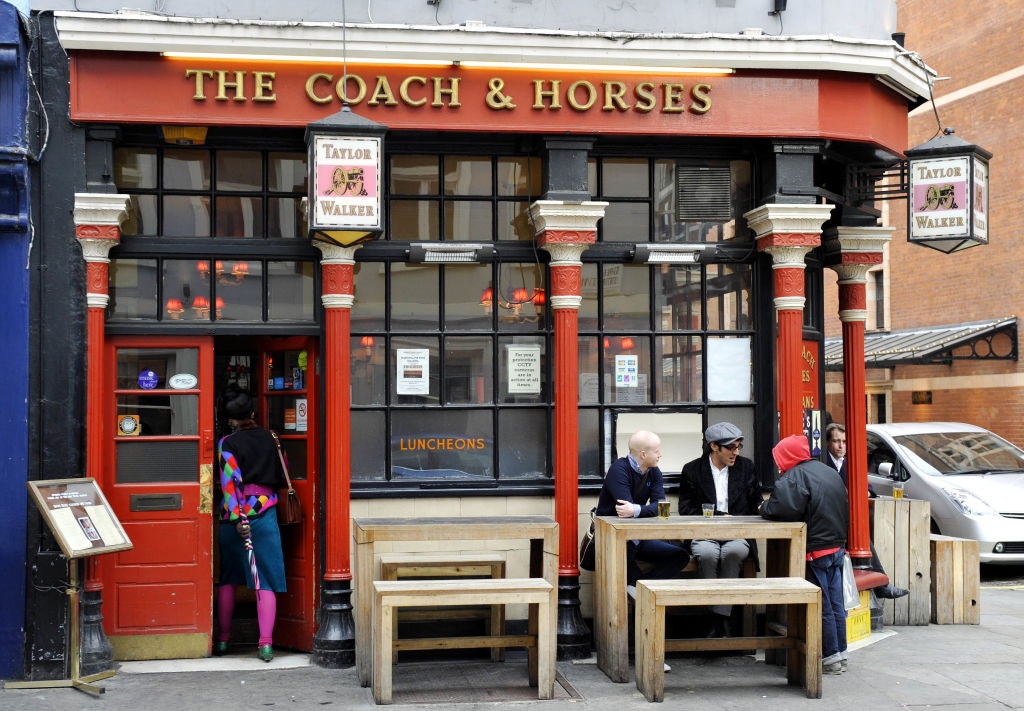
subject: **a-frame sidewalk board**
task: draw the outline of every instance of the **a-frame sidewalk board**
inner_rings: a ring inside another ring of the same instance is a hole
[[[70,479],[31,481],[27,483],[34,501],[68,561],[69,581],[67,592],[69,597],[71,666],[71,678],[62,680],[7,682],[4,688],[72,687],[98,696],[104,692],[104,688],[92,682],[112,676],[116,671],[109,670],[85,677],[80,677],[79,596],[79,558],[131,549],[133,545],[109,505],[93,478],[75,478]]]

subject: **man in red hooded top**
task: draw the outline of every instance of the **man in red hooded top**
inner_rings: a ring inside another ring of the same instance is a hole
[[[761,515],[767,519],[805,522],[807,526],[807,579],[822,589],[822,670],[824,674],[839,674],[847,669],[846,614],[843,594],[842,575],[849,522],[849,506],[846,488],[837,471],[817,460],[811,459],[807,438],[801,435],[791,435],[781,440],[771,452],[781,474],[770,497],[761,506]]]

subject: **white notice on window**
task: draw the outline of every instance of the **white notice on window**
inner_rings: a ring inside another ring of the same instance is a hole
[[[541,350],[539,345],[507,345],[508,369],[508,394],[539,394],[541,390]]]
[[[397,395],[429,395],[429,349],[398,349],[396,354],[397,374],[396,379]]]
[[[638,371],[638,356],[634,355],[615,355],[615,386],[618,388],[635,388],[639,386]]]

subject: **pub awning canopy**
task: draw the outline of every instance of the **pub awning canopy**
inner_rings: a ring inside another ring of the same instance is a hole
[[[919,364],[950,364],[955,360],[1017,360],[1017,323],[1015,315],[1005,318],[948,325],[868,333],[864,336],[865,366],[869,368],[881,368]],[[843,338],[827,338],[825,342],[825,369],[832,371],[843,371]]]

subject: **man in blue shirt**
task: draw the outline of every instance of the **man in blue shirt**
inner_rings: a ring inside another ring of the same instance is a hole
[[[648,431],[637,431],[628,439],[629,454],[614,461],[606,474],[597,507],[597,515],[630,518],[658,516],[658,501],[666,501],[662,472],[657,466],[662,456],[660,436]],[[689,561],[689,552],[676,542],[657,540],[644,540],[627,542],[627,590],[631,591],[638,579],[664,579],[676,577]],[[644,573],[639,565],[641,561],[651,564],[651,569]]]

